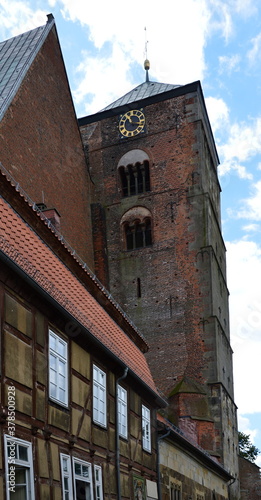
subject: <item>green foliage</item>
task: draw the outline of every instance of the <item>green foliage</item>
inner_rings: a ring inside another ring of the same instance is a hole
[[[254,462],[258,455],[259,455],[260,451],[257,447],[252,444],[250,440],[250,435],[247,435],[242,432],[238,432],[239,446],[239,456],[243,457],[252,462]]]

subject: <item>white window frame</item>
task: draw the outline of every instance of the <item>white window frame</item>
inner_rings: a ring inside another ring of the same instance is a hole
[[[127,439],[128,432],[127,409],[127,390],[122,387],[122,386],[118,385],[118,417],[119,435],[124,438]]]
[[[49,330],[49,354],[48,358],[49,362],[49,398],[59,404],[63,406],[68,407],[68,344],[65,340],[50,329]],[[65,397],[61,398],[59,393],[61,388],[64,392],[64,396]],[[63,353],[61,353],[61,348],[59,351],[59,345],[62,349]],[[64,388],[61,385],[61,381],[63,381]],[[50,344],[54,342],[54,347]],[[63,371],[59,368],[63,367]]]
[[[144,405],[142,405],[142,445],[144,450],[150,452],[151,452],[151,413],[149,408],[148,408]]]
[[[62,490],[63,500],[69,500],[73,498],[73,490],[72,477],[71,460],[70,456],[64,454],[60,454],[61,473],[62,481]],[[68,488],[65,488],[65,479],[68,479]],[[63,465],[65,460],[67,464],[67,470],[65,470]]]
[[[75,457],[72,457],[73,478],[74,486],[74,497],[76,500],[76,494],[77,490],[76,485],[77,480],[78,480],[85,483],[89,485],[90,489],[90,499],[93,500],[93,486],[92,473],[92,469],[91,464]],[[87,467],[88,469],[88,478],[85,477],[84,474],[76,474],[75,471],[75,464],[81,465],[81,469],[83,467]]]
[[[103,498],[102,476],[102,470],[101,466],[95,465],[94,466],[95,485],[95,500],[102,500]]]
[[[32,449],[32,445],[31,443],[18,438],[13,438],[8,435],[4,435],[4,448],[5,452],[6,474],[6,500],[10,500],[11,489],[13,486],[12,479],[14,474],[15,479],[15,471],[16,467],[23,468],[25,471],[26,482],[24,483],[26,487],[26,496],[27,500],[35,500],[34,483],[33,460]],[[27,449],[27,461],[19,457],[19,446]],[[8,448],[10,444],[10,453],[8,453]],[[17,485],[14,485],[15,490]]]
[[[68,455],[61,453],[60,456],[61,476],[62,480],[62,496],[63,500],[76,500],[77,496],[77,491],[76,486],[77,480],[85,483],[89,485],[90,491],[90,499],[103,500],[102,468],[102,467],[98,465],[94,465],[94,482],[93,480],[92,467],[91,463],[87,462],[76,457],[72,457]],[[88,477],[84,475],[84,472],[78,475],[75,471],[75,464],[79,464],[82,470],[82,467],[88,468]],[[65,489],[65,478],[69,479],[66,485],[67,489]],[[64,462],[66,462],[66,469],[64,466]],[[93,490],[95,491],[93,496]]]
[[[107,419],[106,384],[106,373],[94,364],[93,367],[93,421],[97,424],[103,427],[107,427]]]

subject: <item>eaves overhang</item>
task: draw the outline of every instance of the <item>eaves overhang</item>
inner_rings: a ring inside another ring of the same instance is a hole
[[[202,88],[200,81],[199,80],[188,84],[180,86],[176,86],[170,90],[147,97],[143,99],[133,101],[117,107],[107,108],[106,109],[91,115],[88,115],[84,117],[78,118],[78,124],[80,128],[92,123],[96,123],[109,118],[123,114],[130,110],[138,108],[143,108],[152,104],[153,104],[196,92],[198,94],[203,116],[203,120],[207,135],[211,145],[211,150],[217,165],[220,163],[211,126],[208,115]]]
[[[213,472],[220,477],[227,483],[235,478],[220,464],[212,458],[210,454],[198,446],[194,444],[186,437],[182,431],[177,428],[170,422],[165,421],[165,424],[161,416],[160,419],[158,417],[158,439],[161,440],[161,435],[166,437],[162,438],[176,446],[204,465],[207,469]]]
[[[81,336],[98,349],[102,353],[120,368],[120,369],[125,370],[126,364],[120,359],[89,330],[61,304],[55,299],[43,288],[14,261],[0,249],[0,261],[24,281],[38,294],[48,303],[58,311],[65,319],[67,321],[75,327],[71,330],[73,332],[77,331],[77,335]],[[155,406],[159,408],[164,408],[167,404],[165,400],[159,394],[155,392],[132,370],[128,366],[128,376],[137,384],[143,387],[150,399],[154,401]],[[71,336],[75,339],[74,332]]]
[[[150,96],[143,99],[137,100],[126,104],[101,111],[94,114],[79,118],[78,123],[80,127],[85,125],[103,120],[124,113],[129,110],[135,109],[138,107],[144,107],[156,103],[171,99],[189,93],[197,91],[199,86],[201,88],[200,81],[196,81],[189,84],[181,86],[178,86],[168,91]]]

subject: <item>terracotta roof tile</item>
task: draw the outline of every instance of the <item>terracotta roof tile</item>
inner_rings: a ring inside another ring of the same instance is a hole
[[[157,395],[157,391],[144,355],[134,343],[116,323],[88,291],[84,287],[73,274],[52,251],[47,245],[33,230],[13,209],[4,199],[0,197],[0,249],[51,296],[85,327],[116,356]]]

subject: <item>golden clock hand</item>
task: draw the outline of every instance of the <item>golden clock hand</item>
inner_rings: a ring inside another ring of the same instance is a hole
[[[132,121],[130,122],[134,125],[139,125],[145,123],[141,121]]]

